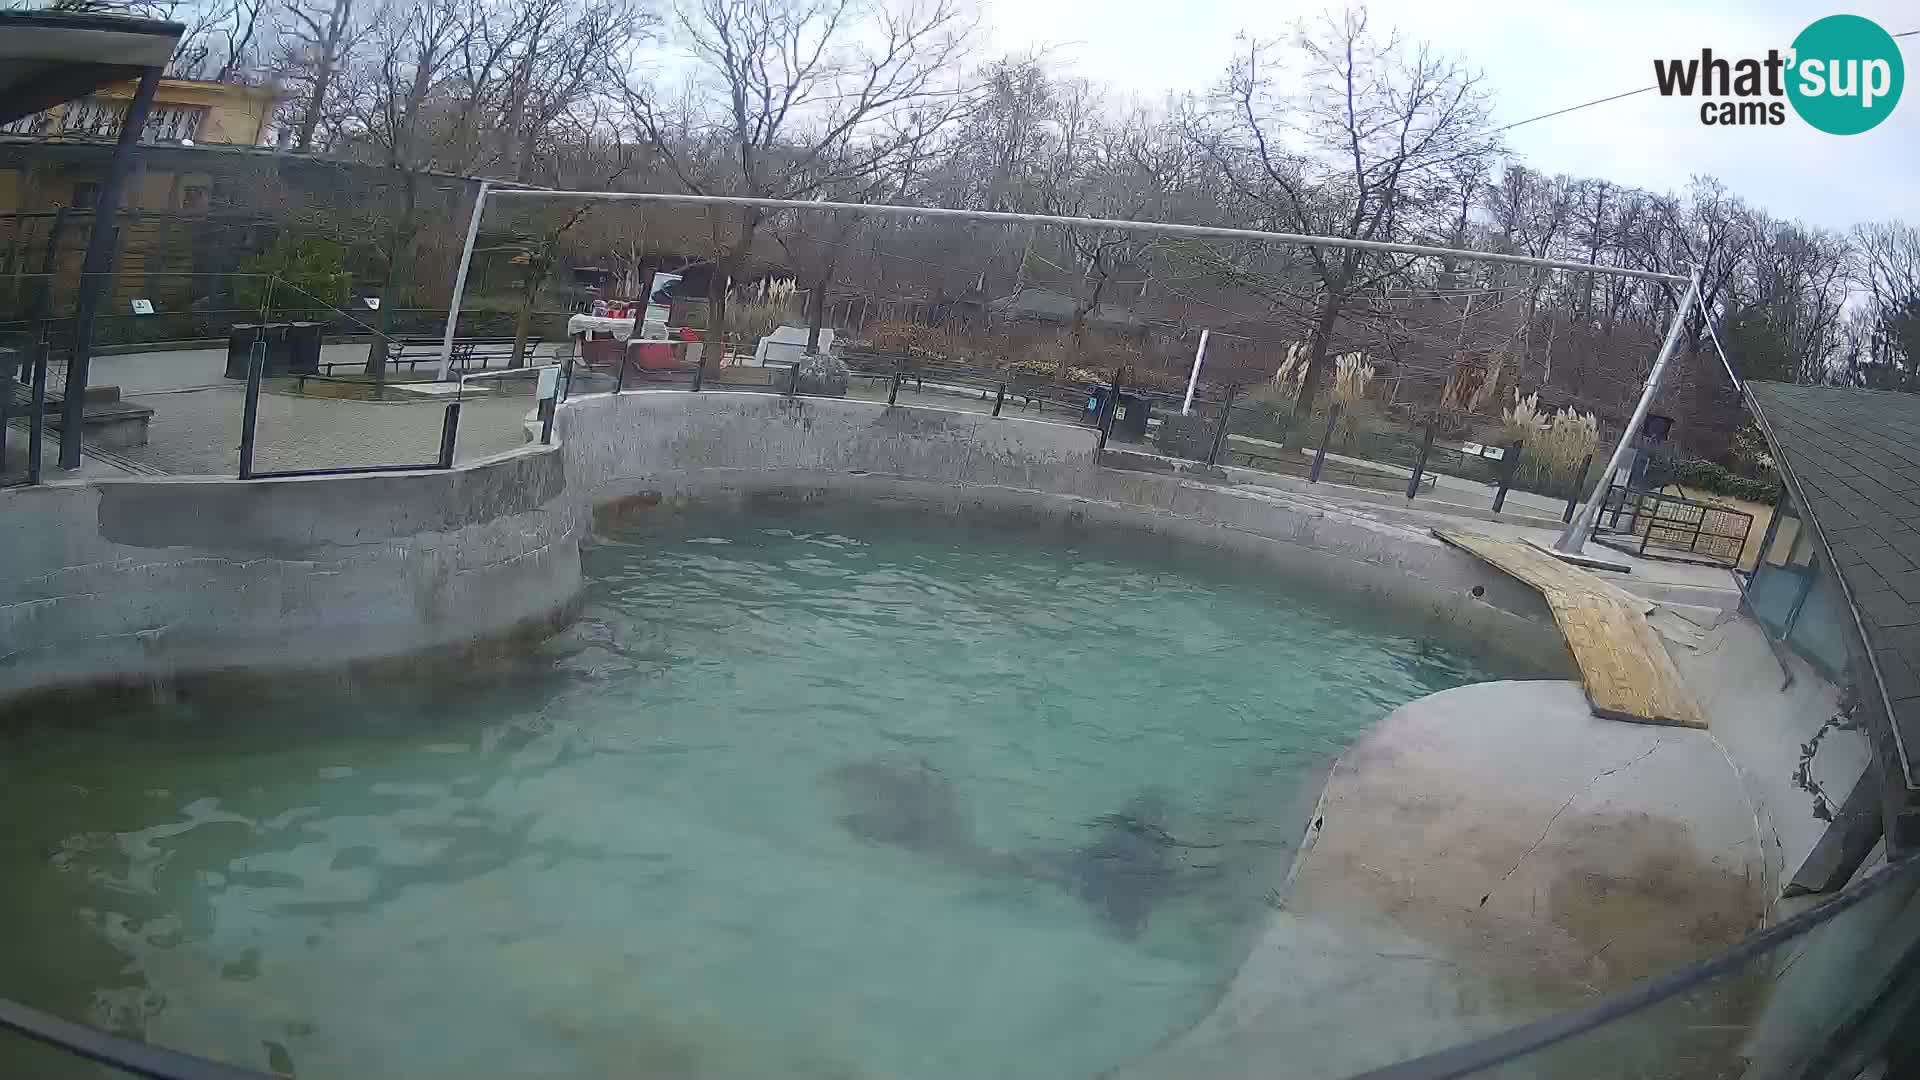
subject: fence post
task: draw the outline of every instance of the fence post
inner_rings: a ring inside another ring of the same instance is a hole
[[[1594,457],[1590,452],[1582,460],[1578,474],[1572,486],[1571,490],[1563,517],[1563,523],[1570,523],[1577,507],[1581,492],[1585,490],[1585,481]]]
[[[890,408],[897,403],[897,396],[902,378],[902,373],[896,364],[896,369],[890,380],[890,389],[887,403]]]
[[[1103,452],[1110,437],[1110,432],[1119,410],[1119,402],[1124,368],[1118,368],[1115,372],[1104,408],[1101,414],[1096,452]]]
[[[448,402],[444,413],[438,464],[441,469],[450,469],[453,464],[461,407],[460,401]],[[552,424],[552,399],[547,399],[542,440],[543,444],[548,442]]]
[[[997,387],[996,395],[993,410],[991,415],[995,417],[1000,417],[1004,402],[1006,390],[1006,386],[1004,382],[1000,382]]]
[[[32,411],[29,420],[29,439],[27,477],[29,484],[38,484],[41,478],[42,456],[42,446],[44,439],[47,384],[50,350],[49,344],[44,339],[36,351],[32,378],[31,407]]]
[[[627,351],[623,348],[617,374],[615,391],[616,395],[623,392],[625,379],[627,374],[629,357]]]
[[[1342,409],[1341,403],[1336,401],[1331,404],[1327,425],[1321,441],[1315,455],[1309,478],[1310,483],[1318,483],[1328,448]]]
[[[788,367],[789,377],[787,390],[785,396],[792,397],[797,396],[798,370],[799,364],[796,362]]]
[[[1231,413],[1234,400],[1240,388],[1238,383],[1230,383],[1227,387],[1218,422],[1206,461],[1207,466],[1216,466],[1222,452],[1229,429]]]
[[[243,410],[243,425],[240,445],[239,478],[243,480],[251,479],[254,471],[255,438],[260,388],[266,362],[267,347],[264,340],[256,340],[250,351],[247,382]]]
[[[1410,477],[1406,498],[1412,502],[1417,494],[1427,460],[1429,456],[1434,436],[1435,419],[1430,416],[1426,425],[1420,449]]]
[[[23,372],[18,365],[22,362],[29,365],[36,363],[38,347],[27,353],[23,361],[17,361],[15,366],[7,368],[4,374],[4,378],[0,378],[0,472],[4,472],[6,461],[7,438],[16,383],[20,374],[27,374],[31,380],[31,368]]]
[[[1522,440],[1516,440],[1506,448],[1504,465],[1492,507],[1494,513],[1500,513],[1517,471],[1522,447]]]

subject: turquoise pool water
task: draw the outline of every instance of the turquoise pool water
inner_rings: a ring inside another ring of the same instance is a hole
[[[1083,1077],[1137,1058],[1207,1013],[1236,967],[1283,877],[1322,768],[1386,711],[1421,694],[1496,675],[1483,661],[1340,613],[1336,601],[1285,587],[1261,567],[1133,536],[965,524],[948,516],[842,511],[661,514],[588,550],[589,597],[580,622],[532,655],[405,687],[289,689],[268,699],[180,701],[40,724],[4,743],[0,779],[0,994],[155,1042],[297,1076]],[[0,1036],[0,1075],[83,1071]]]

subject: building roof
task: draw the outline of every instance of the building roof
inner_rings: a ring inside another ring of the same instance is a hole
[[[1747,394],[1804,515],[1812,518],[1857,616],[1888,706],[1891,739],[1909,791],[1920,790],[1920,394],[1748,381]]]
[[[990,310],[1003,317],[1036,319],[1042,321],[1071,322],[1079,305],[1077,298],[1054,290],[1035,286],[1026,286],[1016,293],[994,301],[989,306]],[[1137,317],[1123,308],[1103,302],[1088,314],[1088,322],[1093,325],[1130,328],[1141,323]]]
[[[107,15],[36,12],[0,12],[0,124],[8,123],[94,91],[103,86],[139,78],[145,69],[165,66],[185,28],[179,23]]]

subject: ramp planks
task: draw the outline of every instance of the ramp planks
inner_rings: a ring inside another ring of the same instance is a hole
[[[1433,536],[1484,561],[1537,589],[1545,598],[1574,655],[1589,703],[1596,716],[1626,721],[1705,728],[1706,722],[1660,637],[1645,617],[1651,603],[1530,545],[1461,531],[1434,529]]]

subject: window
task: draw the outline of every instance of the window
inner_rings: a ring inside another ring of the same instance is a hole
[[[98,182],[90,181],[82,181],[74,185],[71,207],[79,209],[92,209],[97,205],[100,186]]]

